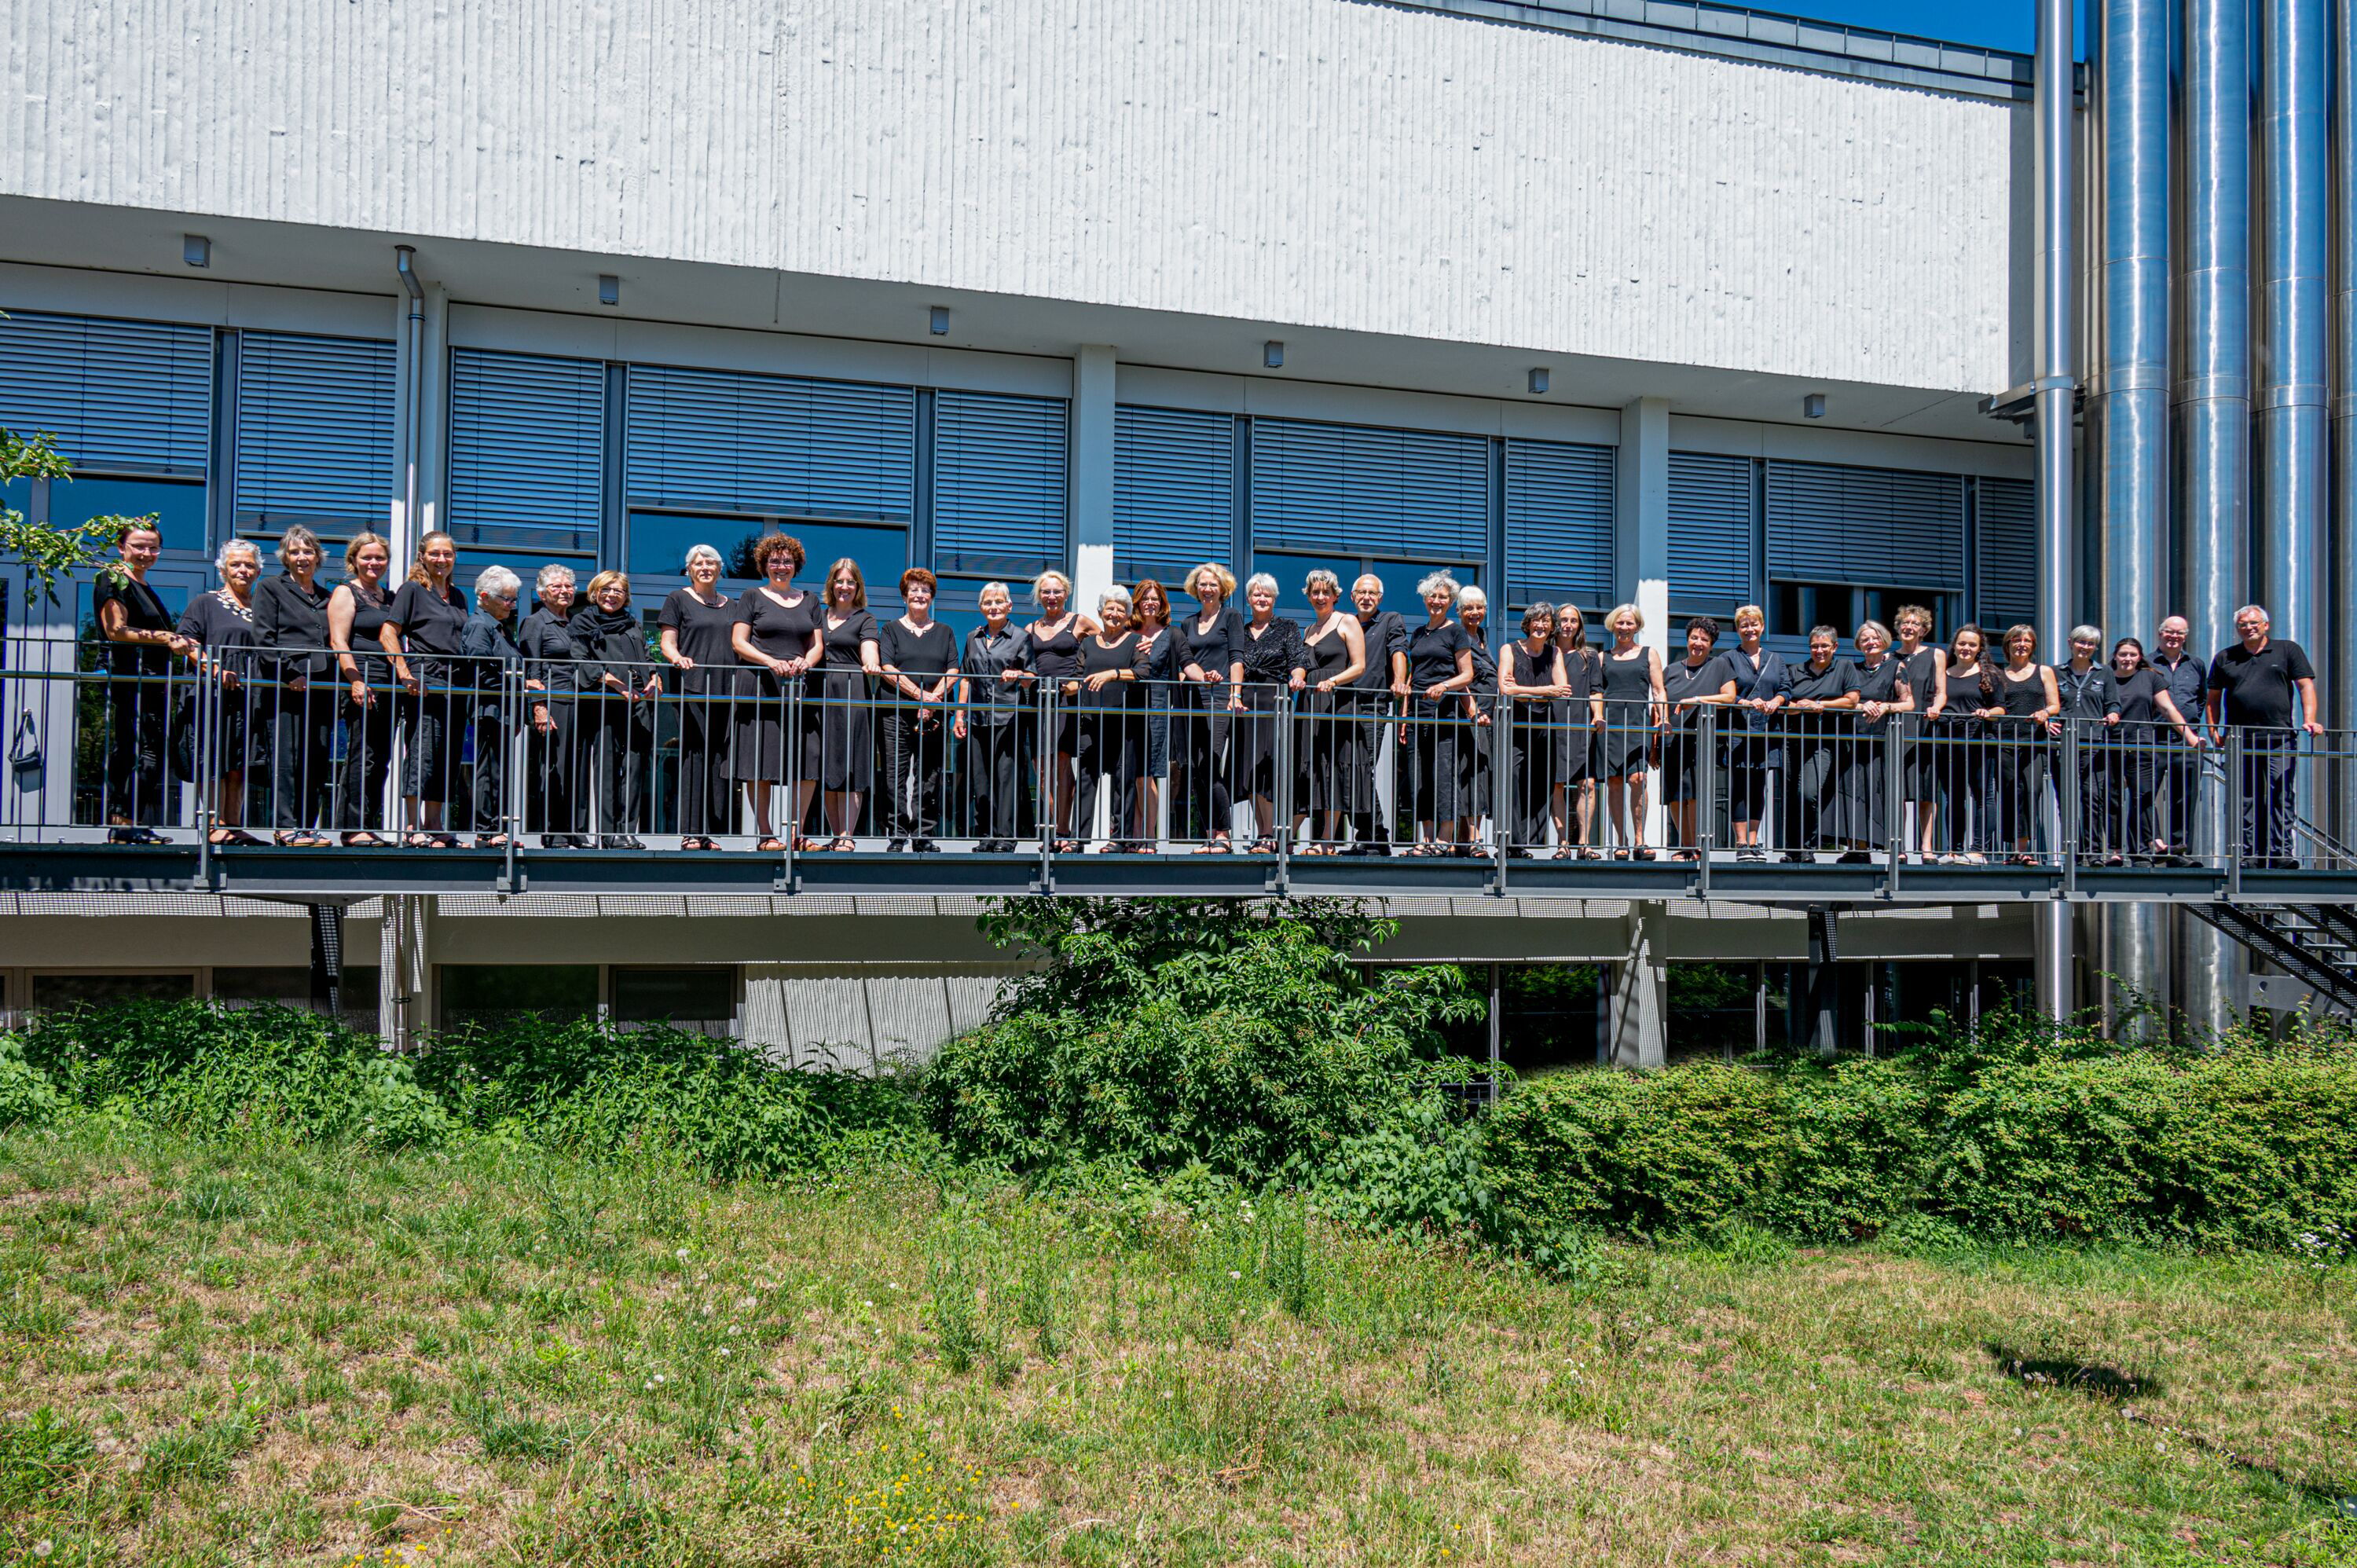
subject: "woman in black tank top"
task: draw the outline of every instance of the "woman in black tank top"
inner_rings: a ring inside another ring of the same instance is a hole
[[[1058,693],[1082,673],[1080,640],[1100,629],[1092,619],[1070,608],[1071,582],[1061,572],[1050,570],[1035,578],[1032,596],[1040,616],[1026,628],[1026,662],[1046,689]],[[1057,850],[1069,852],[1080,848],[1071,817],[1074,746],[1077,731],[1070,706],[1059,696],[1059,707],[1042,739],[1039,757],[1043,773],[1039,788],[1040,805],[1053,826]]]
[[[1998,850],[2010,843],[2012,864],[2033,866],[2039,862],[2031,848],[2042,800],[2051,774],[2046,724],[2061,710],[2061,698],[2053,669],[2036,660],[2037,634],[2026,624],[2009,628],[2006,639],[2007,665],[1996,676],[1996,716],[1989,721],[1997,743],[1993,759],[1993,811]]]
[[[1498,662],[1498,720],[1506,725],[1513,782],[1507,855],[1529,859],[1536,846],[1544,843],[1550,819],[1550,804],[1558,783],[1554,710],[1567,693],[1562,651],[1555,646],[1555,612],[1551,605],[1537,602],[1525,609],[1521,619],[1522,638],[1505,647]],[[1556,852],[1559,858],[1568,852],[1568,842]]]
[[[1365,635],[1354,614],[1336,612],[1342,594],[1337,575],[1319,568],[1309,573],[1304,590],[1314,614],[1298,645],[1305,660],[1303,687],[1297,696],[1299,801],[1308,814],[1308,829],[1300,852],[1306,854],[1339,854],[1359,755],[1345,695],[1365,669]]]

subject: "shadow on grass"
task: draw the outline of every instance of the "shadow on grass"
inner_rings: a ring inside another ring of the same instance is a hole
[[[2029,1388],[2056,1387],[2074,1391],[2093,1400],[2114,1402],[2131,1398],[2154,1396],[2162,1391],[2158,1380],[2147,1375],[2130,1373],[2110,1366],[2062,1358],[2035,1356],[1995,1341],[1984,1347],[2001,1374]]]

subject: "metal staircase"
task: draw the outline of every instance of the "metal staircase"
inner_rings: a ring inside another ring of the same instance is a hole
[[[2306,985],[2330,1008],[2345,1015],[2357,1016],[2357,915],[2345,906],[2244,904],[2222,901],[2187,903],[2188,911]]]

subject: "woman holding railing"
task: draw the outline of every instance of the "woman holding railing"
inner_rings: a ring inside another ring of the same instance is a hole
[[[1134,761],[1133,777],[1125,783],[1123,808],[1134,843],[1148,848],[1161,836],[1162,782],[1169,777],[1171,712],[1179,672],[1178,638],[1171,622],[1171,606],[1161,583],[1149,577],[1139,582],[1133,592],[1132,624],[1138,637],[1137,682],[1131,687],[1134,734],[1128,751]]]
[[[1063,573],[1049,569],[1033,580],[1032,598],[1040,614],[1026,629],[1026,665],[1049,689],[1059,693],[1082,674],[1081,639],[1098,631],[1097,623],[1071,607],[1071,583]],[[1082,847],[1072,820],[1073,757],[1076,736],[1074,715],[1067,709],[1057,712],[1039,738],[1039,759],[1040,764],[1039,809],[1048,815],[1058,851],[1070,853]]]
[[[2038,639],[2034,628],[2025,623],[2008,627],[2004,639],[2006,663],[1996,674],[1996,702],[1979,711],[1995,743],[1992,759],[1993,852],[2011,843],[2010,863],[2027,867],[2039,864],[2032,846],[2040,809],[2050,771],[2047,727],[2062,708],[2054,669],[2037,660]]]
[[[1995,667],[1987,653],[1985,632],[1969,622],[1956,629],[1948,650],[1943,684],[1925,712],[1925,747],[1930,754],[1929,775],[1938,800],[1937,818],[1943,823],[1942,864],[1984,865],[1993,842],[1989,821],[1990,746],[1981,713],[1998,707]]]
[[[1495,713],[1499,664],[1486,640],[1487,596],[1478,585],[1467,584],[1458,591],[1457,615],[1467,634],[1474,668],[1474,683],[1465,696],[1465,713],[1468,727],[1459,753],[1458,791],[1460,814],[1457,842],[1469,850],[1480,843],[1482,821],[1493,813],[1491,752]]]
[[[815,754],[806,755],[805,768],[819,777],[832,836],[825,848],[833,852],[855,850],[863,804],[873,785],[874,746],[871,704],[877,678],[881,675],[880,628],[866,602],[863,574],[854,559],[841,557],[829,568],[821,622],[822,713],[813,735]]]
[[[101,814],[109,826],[108,843],[155,845],[167,842],[153,829],[165,814],[170,719],[175,705],[170,681],[176,658],[194,663],[200,658],[197,642],[179,632],[146,575],[161,553],[161,532],[147,520],[126,522],[116,535],[122,566],[101,573],[94,587],[94,607],[110,677],[103,689],[106,763]]]
[[[1588,644],[1583,611],[1566,602],[1556,608],[1553,640],[1562,660],[1566,693],[1548,710],[1555,740],[1551,811],[1557,843],[1556,859],[1593,859],[1598,853],[1592,843],[1598,775],[1605,723],[1601,655]]]
[[[575,618],[576,579],[571,569],[553,562],[540,569],[535,585],[536,607],[524,620],[518,635],[528,697],[523,831],[539,832],[542,848],[592,847],[586,831],[588,797],[587,745],[581,722],[579,697],[587,678],[587,653]]]
[[[404,786],[410,819],[404,841],[410,847],[457,848],[457,837],[445,829],[445,809],[460,784],[458,772],[464,736],[470,722],[478,672],[460,659],[462,634],[468,612],[465,596],[453,582],[457,556],[454,539],[438,532],[421,539],[416,564],[387,610],[379,642],[392,659],[394,680],[410,699],[402,727],[406,748]]]
[[[1900,675],[1917,712],[1926,714],[1945,708],[1946,657],[1944,650],[1929,643],[1934,626],[1930,609],[1922,606],[1901,605],[1893,618],[1898,639],[1894,653],[1900,662]],[[1903,727],[1895,737],[1905,748],[1900,771],[1906,858],[1930,860],[1935,854],[1938,810],[1933,750],[1922,742],[1920,729],[1910,736]]]
[[[1655,852],[1644,843],[1649,773],[1660,759],[1663,733],[1666,726],[1663,672],[1658,652],[1637,642],[1643,623],[1641,613],[1633,604],[1622,604],[1607,615],[1606,625],[1614,644],[1601,660],[1607,725],[1603,734],[1603,773],[1607,805],[1617,842],[1611,854],[1615,860],[1652,860]]]
[[[1106,840],[1098,852],[1131,848],[1125,837],[1118,781],[1133,766],[1126,753],[1131,733],[1129,697],[1137,678],[1137,639],[1130,628],[1131,595],[1116,584],[1100,596],[1097,629],[1081,640],[1079,671],[1061,686],[1062,698],[1071,706],[1078,792],[1071,832],[1083,844],[1094,837],[1098,802],[1102,797],[1109,800]]]
[[[1456,842],[1458,821],[1458,753],[1465,742],[1464,696],[1476,681],[1471,648],[1462,624],[1450,618],[1460,586],[1447,572],[1435,572],[1418,585],[1428,619],[1409,632],[1407,653],[1410,689],[1398,741],[1410,760],[1403,771],[1412,784],[1406,814],[1415,823],[1416,841],[1405,853],[1421,857],[1471,854],[1469,847]]]
[[[930,853],[938,848],[948,717],[942,708],[958,678],[956,640],[951,628],[931,617],[937,580],[930,570],[914,566],[904,572],[898,585],[905,613],[882,626],[878,651],[887,692],[894,704],[885,716],[883,750],[889,849]]]
[[[1762,834],[1771,787],[1783,768],[1782,731],[1775,716],[1788,696],[1790,671],[1783,656],[1764,647],[1765,610],[1749,604],[1735,611],[1736,646],[1722,657],[1733,686],[1724,752],[1727,759],[1729,820],[1738,860],[1752,864],[1766,859]]]
[[[1347,693],[1365,670],[1365,635],[1355,614],[1340,610],[1342,591],[1337,575],[1322,568],[1309,572],[1303,589],[1313,612],[1311,624],[1299,634],[1304,679],[1297,696],[1297,768],[1303,793],[1296,807],[1309,822],[1309,838],[1300,851],[1306,854],[1339,854],[1360,751],[1343,707]]]
[[[1256,853],[1275,854],[1275,796],[1281,724],[1277,712],[1283,690],[1300,690],[1307,676],[1297,622],[1274,614],[1279,586],[1272,575],[1256,573],[1246,584],[1245,596],[1251,613],[1245,623],[1243,659],[1244,683],[1238,689],[1242,706],[1234,740],[1237,772],[1252,800],[1257,826]]]
[[[1224,566],[1206,562],[1189,574],[1184,590],[1198,600],[1198,610],[1178,623],[1180,682],[1174,714],[1174,794],[1171,830],[1173,837],[1203,837],[1197,853],[1229,853],[1233,812],[1227,755],[1232,716],[1241,706],[1244,632],[1242,615],[1227,602],[1236,580]]]
[[[345,846],[382,847],[386,842],[376,831],[385,827],[385,793],[393,748],[393,706],[383,689],[389,669],[378,650],[393,599],[383,585],[391,560],[389,542],[373,532],[361,532],[349,542],[345,553],[347,577],[331,594],[328,608],[328,645],[344,693],[344,754],[338,778],[337,818]]]
[[[1849,845],[1837,859],[1846,865],[1870,862],[1874,849],[1888,843],[1889,834],[1901,826],[1892,815],[1893,799],[1889,776],[1890,748],[1896,742],[1900,715],[1913,711],[1916,700],[1907,676],[1908,663],[1893,650],[1889,630],[1879,621],[1867,620],[1857,631],[1853,640],[1861,657],[1856,663],[1859,699],[1859,719],[1844,757],[1845,832]]]
[[[678,822],[683,850],[711,851],[718,847],[713,835],[734,832],[735,819],[728,759],[735,700],[740,695],[741,672],[731,642],[737,606],[718,585],[725,564],[716,547],[701,542],[690,548],[683,564],[688,584],[669,593],[657,615],[661,657],[674,668],[680,695],[679,760],[677,782]]]
[[[1555,766],[1557,748],[1549,725],[1555,706],[1568,700],[1563,653],[1555,644],[1556,612],[1552,605],[1539,601],[1525,608],[1521,620],[1522,638],[1509,644],[1498,662],[1501,722],[1506,724],[1513,782],[1510,840],[1506,853],[1513,858],[1529,858],[1546,834],[1550,798],[1558,786]]]
[[[958,709],[952,733],[966,746],[963,765],[977,853],[1012,853],[1017,838],[1028,831],[1023,802],[1035,773],[1035,714],[1031,695],[1034,678],[1028,667],[1028,635],[1011,624],[1012,596],[1006,583],[985,583],[976,597],[985,622],[969,633],[959,660]]]
[[[251,540],[232,539],[222,544],[215,563],[222,585],[193,598],[177,623],[177,631],[202,650],[202,665],[216,684],[215,704],[219,721],[209,734],[197,734],[199,789],[214,793],[215,819],[208,839],[214,845],[256,845],[262,842],[242,826],[249,765],[272,723],[265,693],[257,689],[255,649],[260,646],[253,608],[253,591],[262,569],[258,547]],[[195,706],[199,694],[192,691],[188,701]],[[193,712],[184,721],[195,725]]]
[[[478,689],[487,693],[478,700],[474,718],[473,826],[478,848],[504,848],[508,843],[504,792],[508,757],[504,699],[509,676],[520,666],[520,650],[514,635],[522,583],[511,569],[495,564],[479,574],[473,585],[477,608],[465,624],[461,644]]]
[[[793,580],[804,563],[803,546],[792,536],[771,533],[754,542],[753,562],[764,579],[737,599],[737,624],[731,628],[731,648],[740,662],[760,671],[758,688],[741,703],[735,727],[733,768],[748,795],[761,853],[781,853],[787,846],[772,829],[772,793],[786,777],[788,760],[801,761],[802,736],[787,733],[790,700],[817,664],[822,650],[819,596],[799,590]],[[805,766],[797,769],[788,830],[799,846],[816,784],[815,772]]]
[[[2067,790],[2075,789],[2078,819],[2074,852],[2083,860],[2098,858],[2114,835],[2109,817],[2112,794],[2106,784],[2107,743],[2118,725],[2120,706],[2108,665],[2103,658],[2102,631],[2090,624],[2073,627],[2069,635],[2071,659],[2053,672],[2061,706],[2047,725],[2055,744],[2050,764],[2055,782],[2058,814],[2068,811]],[[2078,724],[2080,743],[2074,771],[2061,758],[2066,719]],[[2116,865],[2121,857],[2115,849],[2112,858]]]
[[[323,555],[317,535],[301,525],[290,525],[282,535],[276,553],[283,571],[258,585],[254,592],[254,624],[259,642],[273,652],[264,657],[261,671],[276,685],[270,786],[275,843],[287,847],[325,848],[331,841],[318,830],[331,824],[333,790],[330,771],[335,719],[334,655],[329,652],[328,608],[332,592],[316,579]]]
[[[2171,847],[2156,800],[2178,742],[2192,752],[2203,745],[2202,734],[2172,700],[2166,673],[2150,666],[2139,639],[2125,637],[2112,650],[2111,665],[2119,721],[2105,747],[2105,783],[2112,803],[2108,817],[2114,832],[2107,843],[2107,864],[2119,865],[2125,857],[2158,859],[2169,854]]]
[[[1838,635],[1830,625],[1818,625],[1809,631],[1809,658],[1789,670],[1786,699],[1781,707],[1785,759],[1784,861],[1800,864],[1813,864],[1816,850],[1829,847],[1844,829],[1842,755],[1847,744],[1851,714],[1861,700],[1856,666],[1838,658]]]
[[[597,833],[604,847],[637,850],[646,847],[636,835],[644,820],[646,785],[652,748],[654,704],[664,688],[660,670],[651,664],[642,620],[631,607],[630,580],[624,573],[608,570],[591,579],[585,606],[576,612],[578,639],[592,665],[584,689],[595,694],[587,707],[584,746],[591,755]]]

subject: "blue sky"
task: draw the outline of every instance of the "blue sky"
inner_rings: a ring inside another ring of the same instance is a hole
[[[1784,12],[1885,30],[2029,52],[2033,47],[2034,0],[1738,0],[1758,9]]]

